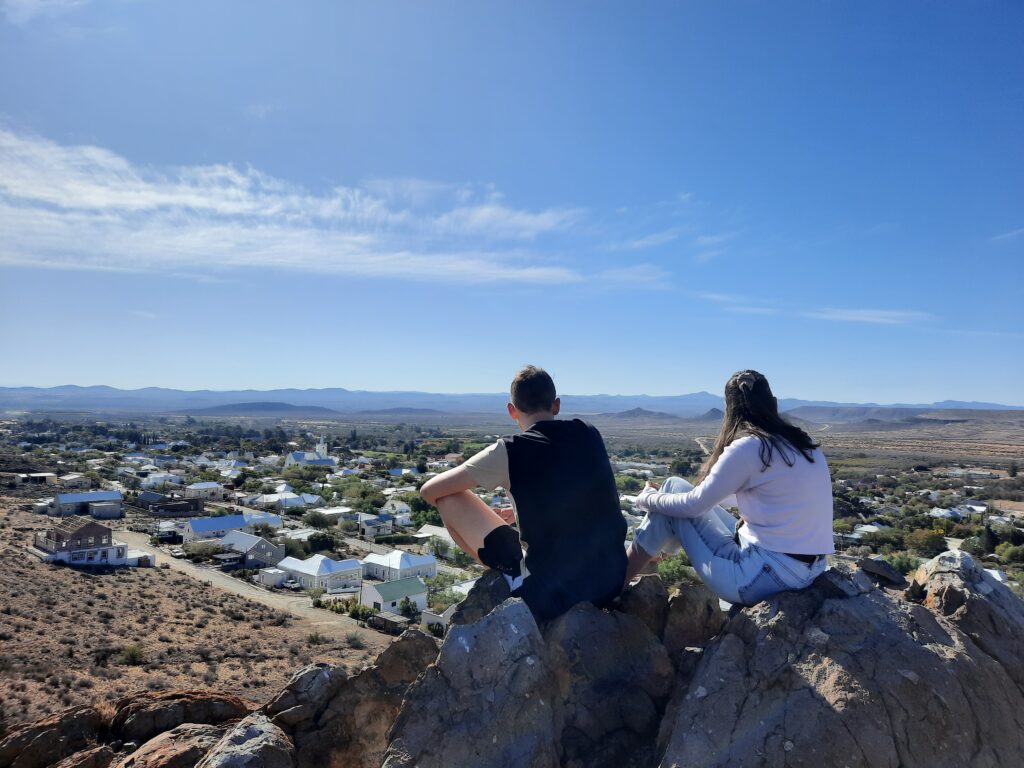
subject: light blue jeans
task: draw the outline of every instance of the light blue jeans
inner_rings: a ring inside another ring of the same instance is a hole
[[[742,541],[737,543],[735,533],[736,519],[719,506],[715,506],[711,511],[698,518],[677,518],[650,511],[635,532],[634,544],[639,545],[648,555],[657,556],[660,551],[671,555],[683,547],[691,564],[710,589],[722,599],[734,604],[753,605],[779,592],[800,589],[810,585],[827,567],[827,559],[823,556],[812,564]],[[660,487],[663,492],[678,493],[690,490],[693,486],[681,478],[671,477]]]

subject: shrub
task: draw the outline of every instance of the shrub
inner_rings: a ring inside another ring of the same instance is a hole
[[[361,634],[357,631],[351,631],[346,634],[346,642],[349,647],[357,650],[362,649],[366,646]]]
[[[684,583],[699,583],[700,579],[693,570],[684,552],[680,552],[668,557],[658,563],[657,568],[658,574],[668,587]]]
[[[141,644],[137,643],[130,643],[123,646],[120,650],[119,659],[122,664],[133,666],[143,665],[145,657],[144,650]]]
[[[355,603],[349,612],[350,617],[358,621],[364,621],[375,614],[377,612],[370,607]]]
[[[941,531],[935,530],[917,529],[907,534],[905,538],[906,547],[915,550],[928,557],[934,556],[942,552],[946,551],[947,547],[944,537]]]
[[[318,645],[323,643],[326,639],[321,633],[317,632],[313,632],[307,635],[307,643],[310,645]]]
[[[427,625],[428,630],[434,637],[441,638],[443,637],[445,631],[443,626],[439,623],[434,622]]]
[[[883,559],[898,572],[905,575],[916,569],[918,565],[919,560],[905,552],[885,556]]]

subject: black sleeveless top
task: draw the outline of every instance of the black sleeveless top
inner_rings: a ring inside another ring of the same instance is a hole
[[[539,620],[559,615],[578,602],[589,601],[600,606],[612,600],[621,591],[626,569],[625,537],[627,528],[619,504],[619,496],[603,439],[596,428],[580,419],[540,421],[520,434],[502,438],[506,446],[509,465],[510,494],[514,501],[522,541],[526,548],[526,565],[530,574],[522,588],[513,594],[523,597]]]

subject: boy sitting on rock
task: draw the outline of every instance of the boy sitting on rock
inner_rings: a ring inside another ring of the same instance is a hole
[[[513,596],[522,598],[539,621],[554,618],[582,600],[603,606],[619,595],[627,566],[624,545],[626,525],[620,510],[618,493],[602,437],[595,427],[578,419],[555,420],[561,406],[551,377],[543,370],[530,365],[519,372],[512,383],[508,414],[520,426],[521,433],[503,437],[459,466],[429,480],[420,491],[424,499],[437,507],[451,536],[462,549],[484,565],[503,574]],[[503,487],[511,498],[519,532],[507,524],[470,490],[478,485],[488,489]]]

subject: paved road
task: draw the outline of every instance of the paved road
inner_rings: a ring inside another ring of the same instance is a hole
[[[358,628],[357,622],[349,617],[312,607],[309,598],[305,593],[287,594],[268,591],[241,580],[212,569],[196,565],[185,559],[173,559],[164,551],[149,544],[147,535],[119,529],[115,535],[134,549],[139,549],[156,555],[160,564],[166,563],[173,569],[199,581],[208,583],[215,587],[302,619],[312,628],[326,634],[341,638],[348,632]]]

